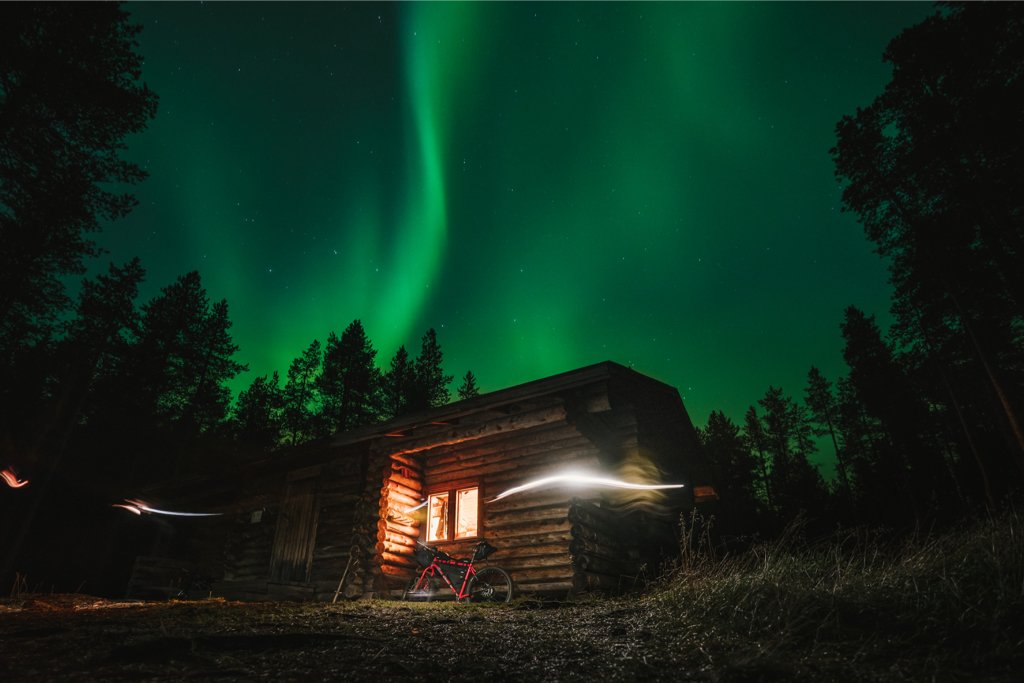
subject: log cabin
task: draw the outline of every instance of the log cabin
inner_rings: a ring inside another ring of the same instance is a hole
[[[170,521],[151,556],[138,558],[128,594],[143,595],[166,567],[191,562],[193,572],[212,579],[212,593],[234,599],[326,600],[399,594],[417,569],[412,555],[417,539],[459,557],[467,557],[481,537],[499,549],[486,562],[505,568],[513,577],[517,592],[566,595],[595,590],[623,592],[653,576],[674,547],[680,513],[694,505],[693,486],[705,483],[706,469],[700,458],[696,433],[675,388],[613,362],[604,362],[344,433],[316,442],[282,450],[216,481],[185,482],[159,491],[165,502],[223,513],[221,517]],[[555,483],[493,500],[512,488],[569,471],[587,471],[632,482],[685,484],[680,489],[645,491]]]

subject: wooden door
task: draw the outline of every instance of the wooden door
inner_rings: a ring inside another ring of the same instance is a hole
[[[271,560],[270,581],[307,582],[309,578],[316,535],[319,507],[317,501],[317,491],[318,475],[308,476],[300,478],[289,478],[276,529]]]

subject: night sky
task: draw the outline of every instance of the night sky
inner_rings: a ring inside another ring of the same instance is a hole
[[[615,360],[678,387],[696,424],[703,424],[713,408],[736,419],[773,384],[800,398],[811,363],[832,379],[844,372],[838,323],[850,303],[889,321],[887,272],[851,214],[840,214],[839,190],[828,153],[838,118],[868,104],[890,78],[881,56],[889,39],[933,11],[931,4],[361,4],[127,4],[143,26],[144,81],[160,96],[159,113],[146,132],[130,140],[128,155],[152,175],[134,191],[141,204],[99,236],[109,262],[140,256],[148,272],[144,300],[188,270],[199,269],[212,299],[228,298],[240,360],[251,368],[233,384],[236,391],[260,374],[281,370],[310,343],[361,318],[384,368],[400,343],[416,355],[424,330],[436,327],[449,371],[458,378],[471,368],[485,392],[605,360]]]

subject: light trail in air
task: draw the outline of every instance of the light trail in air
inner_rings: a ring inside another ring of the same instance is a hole
[[[566,472],[534,480],[507,490],[487,502],[494,502],[513,495],[531,490],[556,484],[566,484],[576,486],[592,486],[609,487],[636,490],[658,490],[683,488],[685,484],[642,484],[625,481],[606,476],[577,472]]]

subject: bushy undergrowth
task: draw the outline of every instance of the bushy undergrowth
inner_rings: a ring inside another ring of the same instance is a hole
[[[723,679],[762,679],[773,671],[780,677],[889,680],[969,680],[979,677],[1011,680],[1024,666],[1024,519],[1010,511],[990,520],[975,522],[947,532],[891,541],[882,534],[857,529],[814,544],[803,541],[797,524],[780,539],[729,557],[716,557],[705,534],[694,533],[694,519],[683,525],[682,558],[662,588],[648,597],[685,640],[696,642],[707,667],[722,672]]]

